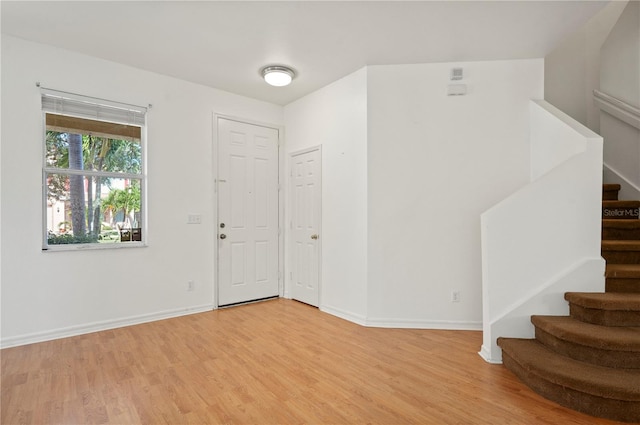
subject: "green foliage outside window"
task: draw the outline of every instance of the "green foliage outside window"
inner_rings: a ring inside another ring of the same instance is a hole
[[[47,229],[47,243],[52,245],[120,242],[116,231],[122,228],[131,228],[140,226],[142,170],[142,148],[139,140],[116,139],[85,134],[47,130],[45,141],[45,167],[48,205],[52,210],[47,212],[51,219]]]

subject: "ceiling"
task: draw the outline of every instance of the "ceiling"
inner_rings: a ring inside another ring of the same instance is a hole
[[[331,1],[44,1],[5,1],[0,2],[2,33],[51,45],[281,105],[289,103],[367,65],[403,64],[532,58],[544,57],[566,36],[575,31],[605,5],[606,1]],[[289,65],[298,75],[290,87],[272,88],[262,81],[259,72],[267,64]]]

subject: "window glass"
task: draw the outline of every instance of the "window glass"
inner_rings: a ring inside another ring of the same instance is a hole
[[[45,112],[45,163],[43,168],[46,206],[46,225],[45,248],[73,244],[140,244],[143,240],[143,194],[144,188],[142,138],[142,126],[130,125],[57,114]]]
[[[116,243],[141,241],[142,218],[141,213],[141,179],[104,177],[57,173],[48,173],[47,178],[47,245],[91,243]],[[136,237],[132,237],[133,229]],[[84,192],[84,196],[77,194]]]

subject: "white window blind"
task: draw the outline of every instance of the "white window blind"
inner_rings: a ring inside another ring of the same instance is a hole
[[[148,108],[79,95],[48,89],[42,88],[41,91],[43,111],[63,115],[67,115],[102,121],[118,123],[137,126],[144,126],[147,109]]]

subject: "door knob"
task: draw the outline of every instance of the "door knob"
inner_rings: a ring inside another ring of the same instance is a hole
[[[224,234],[220,234],[219,237],[221,239],[226,239],[226,235]]]
[[[311,234],[311,239],[316,240],[317,240],[319,236],[317,234],[313,234],[312,236]]]

